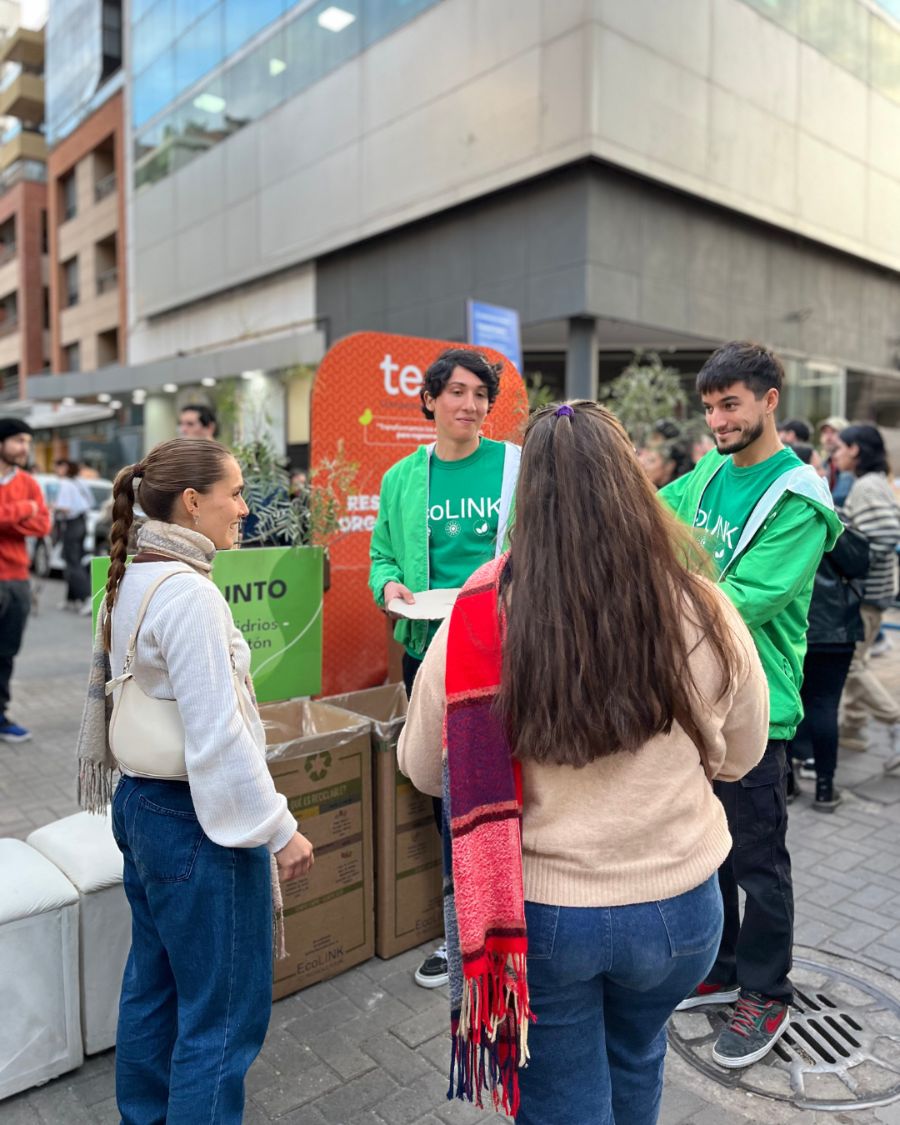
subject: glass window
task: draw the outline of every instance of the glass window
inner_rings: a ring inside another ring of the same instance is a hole
[[[366,48],[409,21],[420,12],[433,6],[435,0],[366,0],[363,31],[363,44]],[[797,0],[751,0],[753,6],[772,11],[766,11],[774,18],[778,18],[778,10],[793,7]],[[337,7],[353,11],[356,5],[350,5],[337,0]]]
[[[900,0],[875,0],[876,4],[887,12],[897,20],[900,21]]]
[[[258,119],[283,101],[285,96],[286,48],[284,31],[280,31],[228,68],[224,76],[225,88],[226,113],[230,122],[239,127]]]
[[[803,39],[833,61],[867,82],[867,32],[868,14],[861,4],[844,0],[805,0],[800,9],[801,18],[800,33]]]
[[[870,81],[872,86],[882,94],[900,103],[900,32],[885,21],[873,15],[870,18]]]
[[[174,35],[178,36],[211,8],[215,2],[221,5],[221,0],[175,0],[174,27]],[[254,6],[251,2],[250,7]]]
[[[156,0],[132,0],[131,5],[131,20],[133,25],[139,21],[153,5]]]
[[[121,0],[104,0],[102,7],[102,36],[103,78],[108,77],[120,68],[122,56],[122,23]]]
[[[217,77],[202,88],[192,99],[177,110],[173,121],[171,170],[175,171],[222,140],[239,126],[232,121],[226,107],[222,79]]]
[[[132,101],[134,126],[138,127],[152,117],[173,100],[175,96],[175,77],[174,56],[170,53],[165,53],[152,65],[134,79]]]
[[[79,343],[75,342],[63,348],[67,372],[76,372],[80,371],[80,347]]]
[[[226,57],[232,55],[251,39],[263,28],[281,16],[285,12],[286,0],[256,0],[252,3],[242,0],[224,0],[225,12],[225,49]]]
[[[75,216],[77,212],[77,201],[76,178],[74,168],[60,179],[60,199],[63,221],[67,221]]]
[[[62,264],[62,269],[64,281],[64,289],[67,307],[77,304],[79,299],[78,262],[77,256],[71,258]]]
[[[166,119],[162,135],[154,128],[143,131],[135,141],[135,186],[155,182],[250,121],[256,120],[287,98],[303,90],[380,38],[435,4],[438,0],[317,0],[308,7],[286,0],[158,0],[152,5],[133,0],[143,15],[135,36],[145,24],[163,27],[163,6],[168,6],[171,26],[186,27],[172,47],[157,55],[155,61],[138,73],[133,83],[133,118],[137,129],[185,91],[194,87]],[[265,40],[201,87],[194,85],[287,11],[302,9]],[[746,0],[755,6],[793,7],[799,0]]]
[[[290,96],[306,88],[359,52],[361,39],[360,12],[360,0],[340,0],[340,6],[321,0],[286,26],[286,45],[288,69],[286,73],[286,95]]]
[[[878,375],[860,371],[848,371],[846,391],[847,415],[851,419],[871,422],[888,431],[896,431],[900,426],[900,377]],[[884,437],[890,438],[887,432]],[[892,443],[888,440],[889,449]]]
[[[135,73],[142,71],[153,60],[171,45],[174,34],[173,9],[173,0],[157,0],[153,6],[137,24],[133,25],[133,34],[132,39],[133,49],[132,68]]]
[[[166,118],[139,135],[134,141],[135,188],[151,184],[167,176],[170,172],[173,126],[171,118]]]
[[[179,91],[183,90],[192,85],[219,64],[224,57],[223,16],[221,7],[216,7],[190,27],[176,43],[175,52],[176,84]]]

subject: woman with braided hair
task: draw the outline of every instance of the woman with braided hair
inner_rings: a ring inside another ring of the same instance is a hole
[[[132,944],[122,984],[116,1051],[116,1090],[122,1124],[237,1125],[242,1120],[245,1074],[262,1045],[271,1012],[272,902],[281,903],[277,883],[307,873],[314,854],[267,772],[264,735],[249,680],[250,653],[210,575],[215,552],[235,547],[246,510],[240,466],[224,446],[204,439],[178,439],[158,444],[141,463],[125,467],[115,478],[109,576],[97,631],[91,680],[79,740],[79,801],[88,810],[102,813],[112,796],[113,831],[124,858],[124,885],[132,912]],[[175,767],[163,760],[164,723],[149,733],[126,725],[126,690],[132,714],[177,714],[183,728]],[[136,501],[148,518],[139,530],[134,561],[125,566]],[[109,691],[117,700],[111,723],[106,701]],[[121,775],[113,796],[112,777],[117,768]]]

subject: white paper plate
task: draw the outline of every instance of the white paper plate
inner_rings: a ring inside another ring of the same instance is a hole
[[[459,593],[459,588],[434,589],[417,593],[414,592],[415,604],[408,604],[400,598],[394,598],[387,605],[388,611],[400,617],[412,620],[442,620],[448,616]]]

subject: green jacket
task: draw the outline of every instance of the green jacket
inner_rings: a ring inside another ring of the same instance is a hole
[[[433,443],[421,446],[391,467],[383,476],[377,519],[371,536],[369,585],[378,606],[384,608],[383,591],[387,582],[399,581],[415,592],[430,589],[428,538],[429,474],[430,457],[435,447]],[[501,553],[506,541],[521,453],[520,447],[507,442],[505,446],[495,557]],[[429,622],[400,619],[395,626],[394,637],[411,652],[423,657],[427,646]]]
[[[788,468],[760,498],[744,528],[729,565],[719,574],[719,582],[739,611],[754,639],[770,687],[770,740],[792,740],[803,714],[800,693],[806,644],[807,618],[815,573],[825,550],[831,550],[843,529],[826,483],[809,465]],[[727,461],[715,449],[706,454],[692,472],[672,482],[659,492],[662,499],[686,523],[693,527],[706,486]]]

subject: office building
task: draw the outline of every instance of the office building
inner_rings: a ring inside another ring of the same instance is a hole
[[[636,348],[657,348],[688,371],[724,338],[757,337],[779,348],[789,361],[786,407],[818,418],[836,411],[900,427],[900,17],[895,0],[671,0],[317,0],[313,3],[137,0],[131,6],[128,112],[132,245],[128,361],[103,381],[66,376],[72,394],[138,391],[163,426],[179,397],[207,380],[247,373],[280,388],[285,369],[316,362],[329,342],[353,330],[372,328],[463,340],[469,297],[519,310],[526,365],[569,394],[593,394]],[[302,440],[294,432],[288,379],[287,441]],[[52,394],[46,380],[33,380],[37,394]]]

